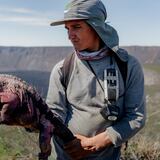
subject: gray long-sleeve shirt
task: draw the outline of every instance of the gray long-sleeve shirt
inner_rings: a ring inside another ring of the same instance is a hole
[[[128,65],[128,69],[126,83],[124,87],[124,82],[116,62],[114,58],[112,59],[113,61],[112,67],[118,70],[119,88],[119,97],[116,104],[120,109],[120,120],[113,124],[111,121],[104,119],[100,113],[101,108],[104,107],[104,93],[97,80],[95,76],[92,72],[86,61],[80,60],[76,55],[75,58],[74,67],[67,88],[66,92],[61,82],[63,75],[62,77],[61,67],[63,67],[63,61],[59,62],[53,69],[50,79],[50,83],[47,98],[47,103],[52,109],[62,120],[69,128],[74,134],[81,134],[89,137],[105,131],[111,139],[114,145],[101,151],[94,154],[84,159],[86,160],[91,159],[106,160],[106,158],[110,160],[114,160],[119,158],[120,152],[120,147],[122,143],[123,143],[133,136],[144,126],[145,120],[145,106],[144,83],[144,79],[142,69],[138,61],[133,56],[127,55]],[[111,67],[110,60],[111,62],[111,56],[107,56],[99,60],[89,61],[89,62],[97,76],[102,86],[104,78],[103,74],[104,70]],[[60,160],[65,160],[69,159],[61,149],[55,144],[56,151]],[[69,105],[66,100],[66,95],[69,102]],[[119,55],[123,60],[123,55]],[[56,143],[55,138],[53,143]]]

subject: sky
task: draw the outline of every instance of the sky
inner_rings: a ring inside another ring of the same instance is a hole
[[[63,11],[66,4],[69,0],[0,0],[0,46],[67,46],[71,46],[71,44],[67,37],[66,31],[63,25],[54,27],[49,24],[55,20],[63,18]],[[132,45],[147,46],[160,46],[160,0],[102,0],[102,1],[106,7],[107,13],[107,19],[106,21],[116,29],[119,35],[120,46],[128,46]]]

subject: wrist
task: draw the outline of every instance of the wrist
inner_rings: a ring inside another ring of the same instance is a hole
[[[91,138],[92,146],[94,146],[95,150],[97,150],[97,151],[104,148],[109,146],[113,144],[110,138],[107,134],[106,132],[103,132]]]
[[[106,146],[113,145],[111,138],[108,136],[106,132],[104,132],[104,142]]]

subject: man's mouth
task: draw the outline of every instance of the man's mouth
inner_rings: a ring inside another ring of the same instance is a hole
[[[80,42],[76,39],[72,39],[71,42],[73,43],[77,43]]]

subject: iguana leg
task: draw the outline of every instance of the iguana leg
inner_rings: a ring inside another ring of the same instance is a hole
[[[48,160],[49,155],[50,157],[51,151],[51,144],[50,144],[53,133],[54,127],[51,123],[50,121],[45,118],[45,115],[42,115],[40,121],[40,129],[39,140],[39,144],[41,152],[40,154],[39,152],[39,160]]]

